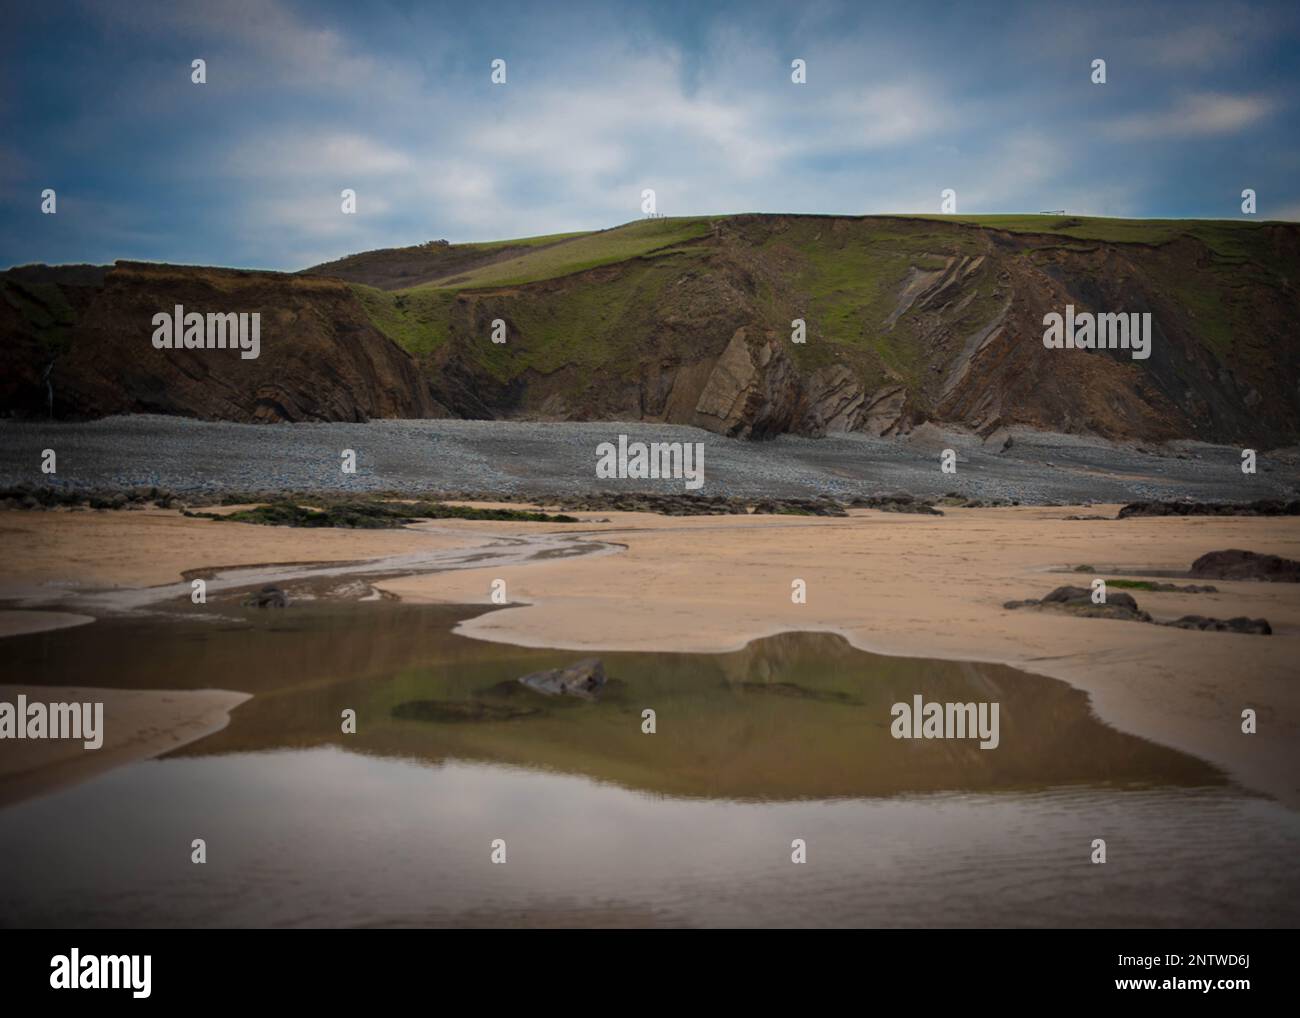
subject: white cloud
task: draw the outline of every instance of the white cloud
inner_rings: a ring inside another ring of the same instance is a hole
[[[318,179],[328,178],[339,181],[341,186],[352,186],[347,181],[377,175],[411,172],[415,167],[411,154],[379,140],[355,133],[301,130],[288,132],[273,127],[250,135],[233,148],[223,168],[224,172],[240,177]]]
[[[1184,98],[1176,107],[1164,111],[1135,114],[1112,122],[1109,126],[1110,133],[1117,138],[1146,140],[1160,138],[1182,138],[1234,134],[1254,125],[1267,118],[1280,107],[1277,101],[1265,95],[1235,95],[1220,93],[1199,93]]]

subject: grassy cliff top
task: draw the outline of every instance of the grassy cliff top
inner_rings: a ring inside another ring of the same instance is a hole
[[[361,253],[307,270],[311,275],[330,275],[393,292],[413,293],[425,289],[469,290],[534,283],[647,256],[708,236],[715,227],[741,227],[745,224],[779,221],[806,225],[841,221],[879,227],[896,236],[914,224],[922,234],[936,226],[953,226],[1055,238],[1080,244],[1097,243],[1163,245],[1187,237],[1197,239],[1221,258],[1238,263],[1247,259],[1265,227],[1284,225],[1271,221],[1180,219],[1129,219],[1037,214],[978,215],[893,215],[849,216],[746,213],[722,216],[676,217],[637,220],[605,230],[463,244],[438,243]]]

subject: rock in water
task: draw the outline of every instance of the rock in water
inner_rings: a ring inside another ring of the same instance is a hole
[[[269,585],[264,587],[259,591],[254,593],[244,600],[243,605],[264,608],[270,607],[277,608],[284,608],[288,606],[289,600],[287,593],[278,587]]]
[[[567,667],[534,673],[521,677],[518,681],[533,690],[547,696],[570,695],[591,700],[597,699],[606,682],[606,676],[602,661],[596,657],[579,661]]]

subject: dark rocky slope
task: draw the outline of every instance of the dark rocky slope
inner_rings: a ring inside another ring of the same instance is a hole
[[[0,406],[18,416],[94,417],[125,413],[159,413],[235,421],[363,421],[373,417],[444,417],[411,357],[372,325],[347,284],[272,273],[118,262],[114,268],[23,268],[0,274],[0,378]],[[236,350],[159,350],[152,347],[152,316],[177,304],[201,312],[261,312],[260,356],[244,360]]]

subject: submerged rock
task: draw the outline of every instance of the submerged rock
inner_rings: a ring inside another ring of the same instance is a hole
[[[250,594],[243,602],[244,606],[263,608],[286,608],[289,604],[289,597],[283,589],[272,585],[262,587],[260,591]]]
[[[724,688],[731,689],[738,688],[748,693],[767,694],[790,698],[842,704],[851,704],[859,702],[848,694],[838,691],[813,689],[793,683],[783,682],[765,682],[743,681],[738,683],[724,683]]]
[[[517,681],[533,690],[547,696],[569,695],[592,700],[597,699],[607,680],[602,661],[596,658],[584,659],[566,667],[534,673],[522,677]]]
[[[457,701],[414,700],[396,704],[390,713],[396,719],[449,723],[506,721],[539,715],[541,711],[531,708],[485,703],[477,700]]]

